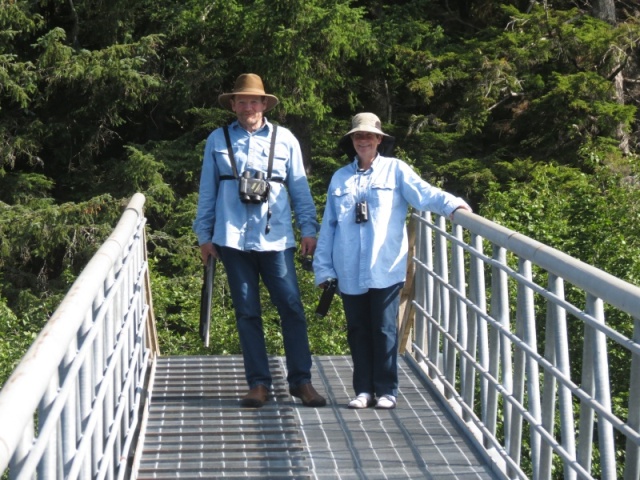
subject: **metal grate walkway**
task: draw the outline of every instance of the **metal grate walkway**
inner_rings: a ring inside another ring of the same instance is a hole
[[[436,397],[422,383],[403,359],[399,358],[400,390],[397,409],[389,411],[348,409],[344,406],[352,395],[351,382],[352,369],[350,357],[314,357],[313,384],[328,399],[328,406],[318,409],[304,407],[288,394],[283,358],[271,358],[271,368],[274,378],[274,398],[262,409],[240,409],[237,401],[247,391],[241,356],[205,356],[201,357],[159,357],[152,389],[148,420],[145,427],[143,452],[139,461],[138,479],[194,478],[317,479],[495,479],[490,467],[445,412]]]

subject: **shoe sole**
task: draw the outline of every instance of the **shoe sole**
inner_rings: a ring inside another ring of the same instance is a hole
[[[264,404],[266,402],[262,402],[258,400],[241,400],[240,402],[240,406],[244,408],[261,408]]]
[[[317,408],[318,407],[322,407],[326,405],[326,400],[322,401],[312,402],[306,402],[299,397],[292,395],[293,396],[300,399],[303,405],[304,406],[309,407],[313,407]]]
[[[364,409],[369,408],[375,405],[375,401],[371,400],[373,401],[370,401],[366,404],[353,405],[349,404],[348,403],[347,408],[352,409]]]

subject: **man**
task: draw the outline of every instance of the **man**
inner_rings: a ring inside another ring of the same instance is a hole
[[[211,256],[222,261],[226,271],[234,305],[249,391],[240,401],[242,407],[260,408],[268,400],[272,385],[261,315],[259,281],[261,277],[281,318],[290,395],[301,399],[304,406],[321,407],[327,403],[311,384],[311,359],[306,322],[295,271],[294,260],[295,241],[289,198],[301,233],[301,255],[314,254],[318,227],[315,208],[308,184],[298,141],[288,129],[274,126],[263,115],[278,104],[278,98],[265,92],[262,80],[258,75],[249,73],[238,76],[232,93],[222,93],[218,99],[221,106],[234,112],[238,118],[226,128],[215,129],[209,136],[205,146],[196,218],[194,225],[204,263]]]

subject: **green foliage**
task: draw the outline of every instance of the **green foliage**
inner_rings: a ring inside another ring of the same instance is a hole
[[[617,26],[586,15],[587,2],[562,0],[551,5],[522,2],[455,2],[446,8],[431,0],[268,0],[212,2],[208,0],[128,0],[71,2],[10,0],[0,5],[0,385],[12,370],[88,260],[112,230],[128,198],[137,190],[146,194],[147,233],[155,314],[163,354],[239,353],[240,348],[223,267],[219,266],[215,283],[211,346],[205,350],[197,334],[202,268],[191,224],[195,215],[202,150],[208,133],[234,117],[217,105],[217,95],[230,90],[238,74],[251,71],[261,75],[268,91],[282,100],[268,117],[292,129],[300,140],[320,219],[331,175],[348,160],[336,147],[356,111],[373,111],[382,118],[384,129],[396,137],[396,153],[430,182],[469,199],[478,213],[634,283],[640,284],[639,246],[638,131],[640,21],[619,7]],[[313,354],[347,354],[343,307],[337,297],[327,318],[316,318],[314,311],[320,294],[310,273],[298,270]],[[270,354],[284,352],[278,316],[263,290],[262,307]],[[624,414],[628,359],[613,351],[612,383],[618,388],[613,408]],[[628,333],[632,320],[607,313],[607,322]],[[582,332],[571,332],[577,346]]]
[[[19,360],[26,351],[33,341],[38,330],[24,330],[24,325],[7,305],[5,298],[0,297],[0,383],[4,383],[16,366]],[[40,329],[42,324],[35,324],[36,329]]]
[[[640,247],[638,225],[640,210],[640,190],[633,176],[616,175],[608,169],[600,167],[594,175],[588,175],[572,167],[538,164],[523,180],[511,182],[507,189],[496,183],[492,184],[480,212],[484,216],[601,269],[633,283],[640,283],[640,264],[636,253]]]
[[[2,247],[0,251],[0,266],[3,272],[1,294],[10,301],[7,306],[24,315],[19,299],[25,296],[43,301],[49,297],[66,291],[72,282],[111,231],[121,213],[121,203],[106,195],[82,203],[54,205],[50,198],[33,198],[28,203],[11,205],[0,203],[0,236]],[[43,315],[51,314],[52,310],[42,310]],[[25,307],[30,308],[28,301]]]

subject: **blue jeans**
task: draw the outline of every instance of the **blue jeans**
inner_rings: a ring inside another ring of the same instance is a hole
[[[397,361],[398,345],[397,318],[399,306],[399,295],[404,283],[403,282],[381,289],[371,289],[366,293],[358,295],[341,294],[347,323],[347,337],[351,352],[353,364],[353,385],[356,395],[362,393],[369,393],[375,396],[392,395],[397,398],[398,390],[398,378]]]
[[[280,316],[287,366],[287,378],[290,388],[311,382],[311,358],[307,330],[306,318],[300,296],[294,262],[294,247],[283,251],[242,251],[226,247],[216,246],[226,271],[236,316],[236,320],[243,357],[246,379],[250,389],[262,384],[270,389],[272,385],[272,377],[270,373],[261,314],[259,283],[261,277]]]

